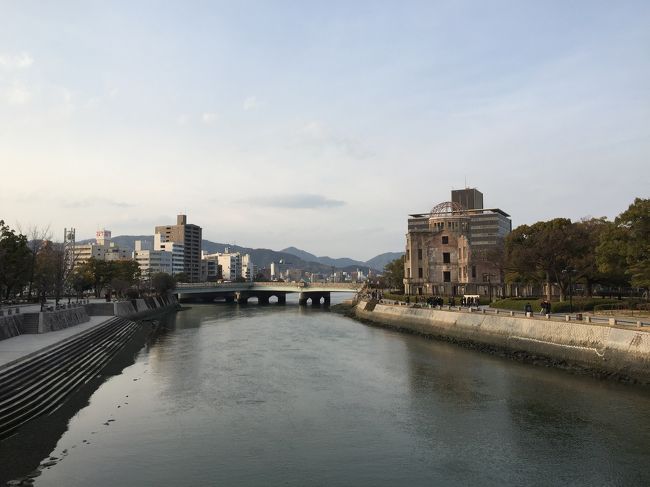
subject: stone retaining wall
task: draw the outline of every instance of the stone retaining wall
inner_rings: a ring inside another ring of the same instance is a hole
[[[85,305],[90,316],[118,316],[134,320],[141,319],[166,310],[178,308],[178,302],[175,295],[160,297],[150,297],[135,299],[127,301],[120,301],[105,303],[92,303]]]
[[[38,333],[44,333],[59,330],[80,324],[89,321],[89,317],[84,306],[77,306],[79,307],[46,312],[41,312],[39,319]]]
[[[176,296],[172,295],[166,296],[148,297],[127,301],[115,302],[114,314],[117,316],[128,318],[134,320],[145,318],[169,309],[175,309],[179,306]]]
[[[13,337],[19,335],[22,331],[24,318],[24,314],[16,314],[14,315],[4,316],[0,316],[0,340]]]
[[[533,317],[516,317],[388,305],[364,301],[360,301],[354,310],[357,317],[383,325],[459,341],[467,341],[508,350],[543,356],[554,360],[628,377],[650,385],[650,332],[634,327],[615,327],[602,324],[552,321]]]

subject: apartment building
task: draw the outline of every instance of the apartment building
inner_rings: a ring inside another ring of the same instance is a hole
[[[202,235],[202,228],[197,225],[187,223],[187,215],[179,214],[175,225],[155,226],[155,234],[158,235],[159,243],[160,248],[166,250],[168,243],[183,244],[183,272],[187,275],[189,282],[199,282],[201,279],[201,257]]]

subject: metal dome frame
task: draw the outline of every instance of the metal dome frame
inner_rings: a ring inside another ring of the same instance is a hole
[[[461,214],[466,211],[464,207],[458,203],[450,201],[446,201],[438,204],[433,207],[430,212],[430,216],[448,216],[454,214]]]

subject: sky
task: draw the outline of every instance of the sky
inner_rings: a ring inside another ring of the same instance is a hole
[[[650,2],[646,1],[335,1],[73,1],[41,2],[0,0],[0,218],[12,225],[49,227],[55,238],[67,227],[76,227],[77,239],[93,237],[98,228],[112,229],[113,235],[152,234],[156,225],[175,223],[177,213],[187,213],[189,222],[202,226],[204,239],[277,250],[293,245],[316,254],[366,260],[380,253],[404,249],[407,214],[425,212],[450,198],[450,190],[474,186],[483,192],[486,207],[499,207],[511,215],[514,227],[556,217],[617,216],[637,197],[650,198]]]

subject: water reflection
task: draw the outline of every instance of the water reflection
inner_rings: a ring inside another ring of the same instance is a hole
[[[139,356],[135,365],[102,386],[71,424],[53,454],[66,449],[72,453],[37,479],[36,485],[252,485],[556,485],[649,484],[650,474],[645,467],[650,427],[643,420],[650,412],[650,401],[647,392],[500,359],[447,344],[366,326],[322,309],[302,308],[290,303],[286,306],[201,305],[169,317],[163,323],[169,330]],[[90,447],[82,442],[95,430]],[[116,420],[105,426],[107,416]]]

